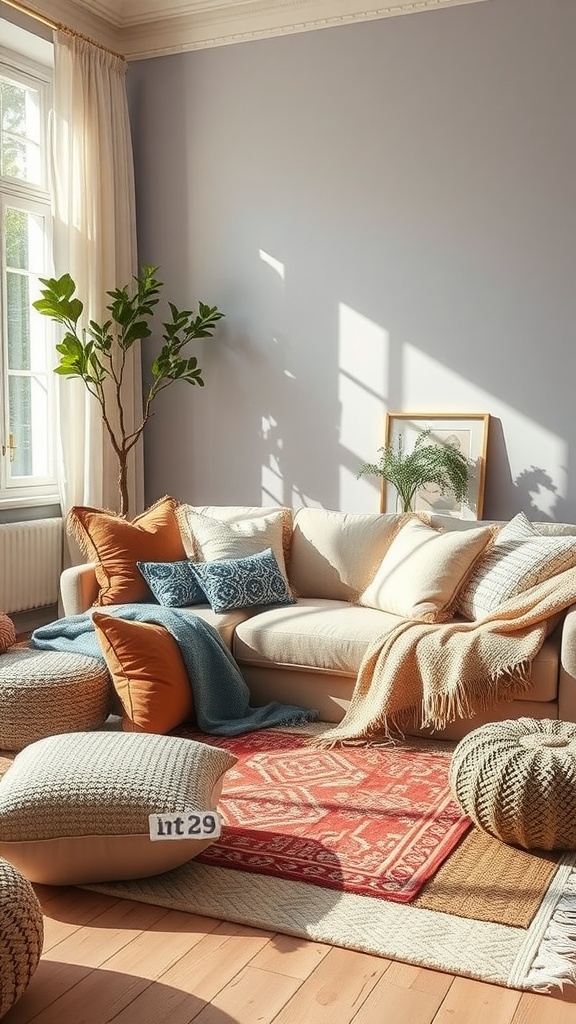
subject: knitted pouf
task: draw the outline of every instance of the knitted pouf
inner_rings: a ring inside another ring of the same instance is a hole
[[[16,751],[37,740],[54,734],[97,729],[105,722],[111,706],[112,685],[106,666],[97,659],[81,655],[26,648],[10,650],[0,656],[0,749]]]
[[[16,633],[15,626],[11,618],[4,613],[0,613],[0,653],[4,652],[16,643]]]
[[[43,919],[40,904],[31,884],[14,866],[5,860],[0,859],[0,1020],[26,990],[39,962],[43,943]]]
[[[450,785],[455,796],[464,811],[479,827],[507,843],[530,849],[576,849],[576,724],[554,720],[518,719],[486,724],[471,732],[460,741],[453,754],[450,770]]]

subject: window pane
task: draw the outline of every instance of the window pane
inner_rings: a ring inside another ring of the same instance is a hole
[[[14,460],[10,465],[12,479],[16,477],[45,477],[49,475],[48,422],[48,407],[47,380],[45,376],[30,377],[9,375],[9,400],[10,406],[9,429],[13,435],[16,448]]]
[[[8,341],[8,360],[10,369],[30,369],[30,353],[29,348],[30,328],[28,280],[26,276],[9,273],[7,277],[7,319]]]
[[[12,272],[7,274],[7,317],[8,365],[11,370],[47,371],[47,322],[31,305],[31,290],[33,300],[40,295],[40,286],[37,278]]]
[[[25,87],[1,78],[0,85],[1,119],[2,132],[13,132],[25,136],[26,120]]]
[[[5,214],[5,239],[6,263],[7,269],[31,270],[42,275],[45,264],[45,225],[44,218],[19,209],[7,207]]]
[[[1,173],[5,176],[15,177],[25,182],[40,183],[41,177],[40,143],[41,139],[40,126],[40,95],[38,91],[0,78],[0,97]]]
[[[4,144],[2,154],[2,175],[13,177],[31,183],[39,183],[41,179],[40,156],[40,149],[38,145],[8,136],[4,136]]]

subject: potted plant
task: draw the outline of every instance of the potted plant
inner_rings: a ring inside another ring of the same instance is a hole
[[[173,303],[169,303],[171,319],[164,323],[163,345],[151,368],[151,381],[144,392],[141,423],[134,429],[127,431],[123,415],[122,395],[125,378],[126,354],[136,341],[141,341],[153,334],[149,325],[163,285],[155,276],[158,267],[144,266],[138,276],[134,278],[135,286],[131,291],[125,286],[106,293],[112,300],[106,307],[111,317],[101,324],[91,321],[86,329],[80,329],[78,325],[84,307],[82,301],[74,295],[76,284],[68,273],[57,279],[39,279],[44,288],[41,292],[42,298],[33,303],[34,308],[65,328],[65,334],[56,348],[60,356],[55,372],[66,377],[80,377],[88,390],[100,404],[104,426],[118,461],[120,502],[121,515],[128,514],[127,466],[129,453],[138,441],[151,414],[151,406],[157,395],[176,380],[203,387],[204,383],[196,357],[183,357],[182,350],[190,341],[211,336],[216,324],[224,315],[218,308],[199,303],[197,312],[178,309]]]
[[[431,427],[420,432],[411,451],[405,451],[402,435],[398,437],[395,444],[391,443],[379,449],[381,454],[379,463],[364,463],[358,471],[358,478],[365,474],[376,475],[392,484],[397,491],[403,512],[413,511],[413,504],[416,493],[423,485],[432,483],[438,487],[440,494],[444,495],[451,490],[456,501],[461,501],[467,493],[470,471],[470,465],[467,459],[454,445],[430,442]]]

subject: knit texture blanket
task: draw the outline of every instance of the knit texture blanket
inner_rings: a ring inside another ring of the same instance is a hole
[[[250,693],[236,662],[215,628],[196,615],[153,604],[127,604],[105,608],[106,613],[125,619],[159,624],[169,631],[178,644],[193,690],[196,720],[200,730],[210,734],[232,736],[271,726],[290,726],[318,719],[318,711],[275,702],[254,709],[249,703]],[[106,661],[92,624],[91,611],[63,618],[34,630],[30,642],[33,647],[82,654]]]
[[[391,732],[411,726],[441,728],[458,718],[470,717],[495,703],[513,700],[526,692],[531,686],[531,664],[547,636],[548,619],[576,602],[576,569],[571,568],[511,598],[481,620],[432,624],[403,619],[389,632],[368,649],[361,664],[351,702],[342,722],[326,735],[315,738],[314,744],[331,746],[341,743],[391,738]]]

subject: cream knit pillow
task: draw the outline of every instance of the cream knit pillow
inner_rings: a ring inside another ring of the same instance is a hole
[[[493,528],[488,526],[440,533],[414,516],[401,526],[388,548],[374,577],[359,599],[361,605],[379,609],[405,618],[431,622],[442,622],[451,617],[458,591],[493,537]]]
[[[478,563],[459,596],[456,610],[464,617],[471,620],[483,618],[509,599],[550,577],[576,565],[576,536],[553,536],[540,534],[522,511],[500,529],[491,548]]]
[[[280,570],[287,584],[288,583],[283,544],[285,517],[284,510],[280,509],[270,514],[232,522],[225,522],[196,512],[192,508],[188,508],[185,515],[187,531],[183,539],[187,554],[195,561],[209,562],[225,560],[234,560],[260,553],[268,548],[272,548]]]
[[[174,736],[104,731],[56,735],[34,742],[19,753],[0,782],[0,854],[16,866],[30,881],[48,884],[79,884],[110,880],[145,877],[167,871],[197,856],[213,839],[169,841],[151,841],[148,815],[177,813],[186,810],[215,811],[225,773],[238,759],[226,750]]]

